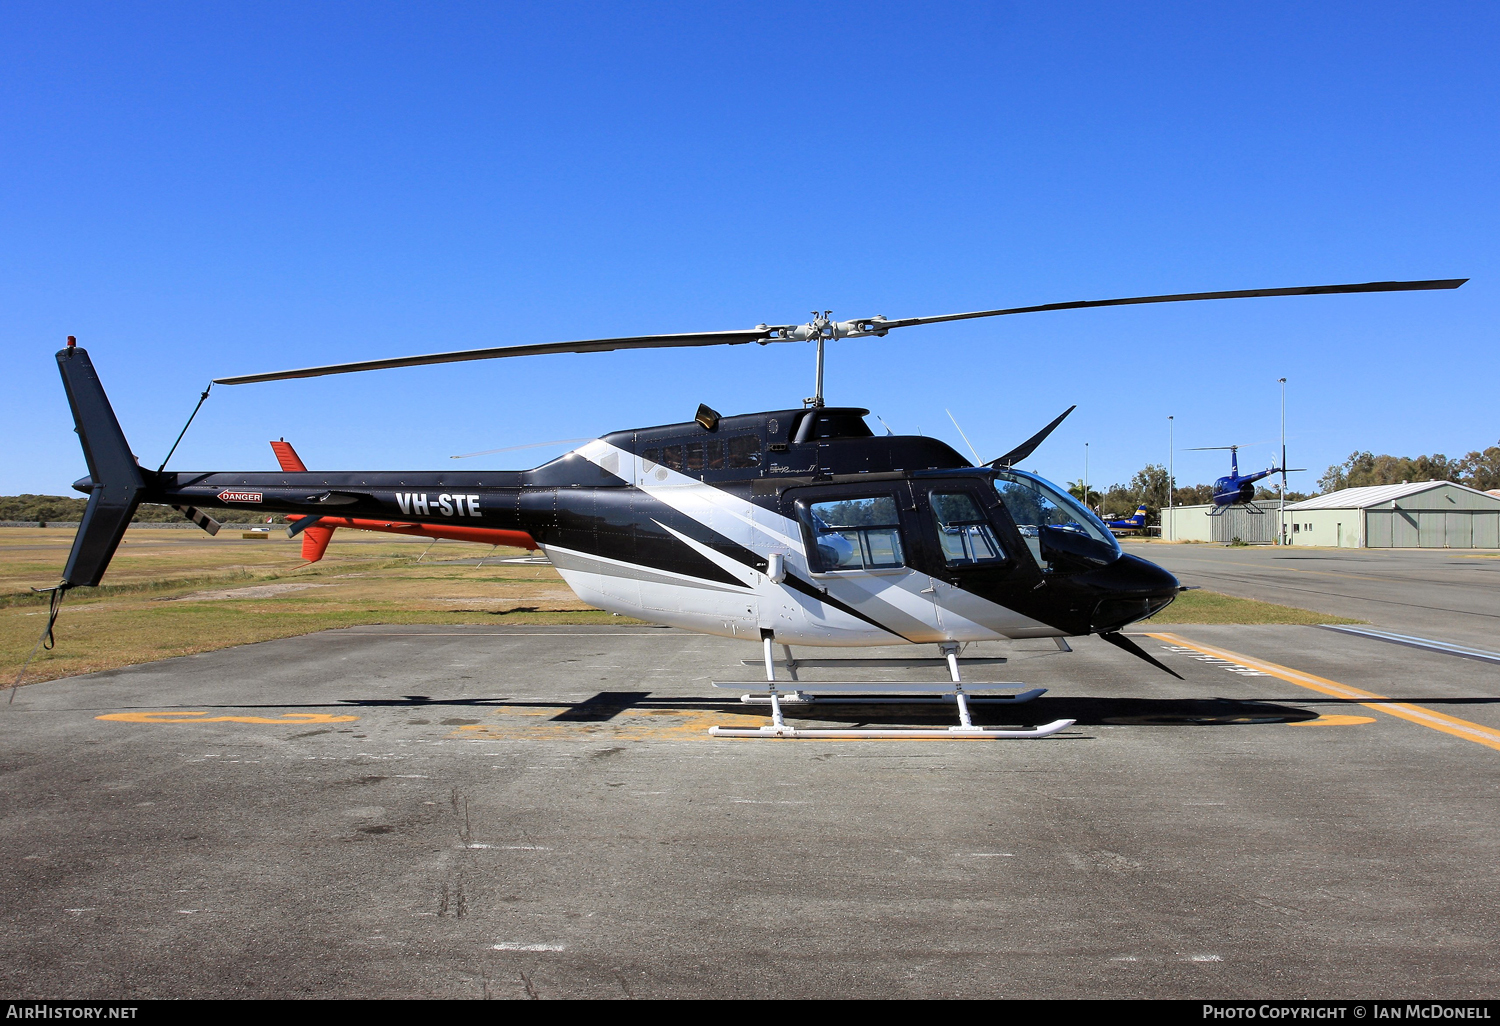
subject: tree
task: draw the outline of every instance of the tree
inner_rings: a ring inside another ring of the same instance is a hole
[[[1413,458],[1373,454],[1367,451],[1352,453],[1343,464],[1330,466],[1319,480],[1319,485],[1325,492],[1347,488],[1429,481],[1447,481],[1460,482],[1464,476],[1465,461],[1453,460],[1441,454],[1424,455]]]
[[[1166,468],[1159,464],[1149,464],[1135,474],[1128,485],[1113,484],[1104,494],[1100,502],[1100,508],[1106,516],[1123,518],[1132,515],[1140,504],[1144,503],[1147,507],[1148,520],[1159,520],[1159,509],[1166,504],[1169,482]]]
[[[1068,493],[1091,509],[1097,509],[1102,496],[1096,489],[1089,487],[1086,495],[1084,483],[1080,480],[1068,482]]]
[[[1190,486],[1180,486],[1175,489],[1173,504],[1179,506],[1208,504],[1212,502],[1213,490],[1212,484],[1198,484]]]
[[[13,496],[0,496],[0,520],[39,522],[79,522],[89,501],[85,498],[29,494]],[[142,504],[134,515],[133,522],[171,523],[182,519],[182,515],[170,507],[156,504]],[[256,523],[266,521],[268,514],[259,511],[234,509],[236,510],[209,510],[210,515],[222,523]],[[277,523],[284,523],[284,516],[275,517]]]
[[[1500,489],[1500,443],[1481,451],[1472,451],[1457,463],[1461,470],[1461,483],[1482,491]]]

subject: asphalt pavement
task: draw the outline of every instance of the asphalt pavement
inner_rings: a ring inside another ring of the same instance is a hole
[[[1043,640],[978,646],[967,654],[1008,657],[969,676],[1051,689],[1029,706],[980,706],[985,722],[1027,725],[1073,717],[1077,725],[1048,739],[995,741],[728,740],[708,737],[708,725],[761,725],[766,715],[708,682],[756,678],[752,645],[648,627],[365,627],[282,640],[28,687],[0,716],[0,993],[13,997],[1188,997],[1469,998],[1500,992],[1497,874],[1500,863],[1500,665],[1308,627],[1140,627],[1138,641],[1187,679],[1181,682],[1093,638],[1064,654]],[[802,725],[949,723],[948,708],[888,706],[799,707]],[[806,669],[803,678],[941,680],[940,669],[893,666]],[[895,648],[838,655],[902,657]]]
[[[1500,555],[1492,550],[1412,549],[1356,549],[1124,542],[1125,549],[1167,568],[1184,583],[1236,596],[1257,599],[1368,621],[1379,626],[1491,648],[1500,647]]]

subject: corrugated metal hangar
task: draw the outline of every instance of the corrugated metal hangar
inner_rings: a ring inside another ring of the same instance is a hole
[[[1449,482],[1432,481],[1345,489],[1286,506],[1287,539],[1290,544],[1337,547],[1375,547],[1500,548],[1500,496]],[[1274,501],[1257,502],[1263,514],[1253,514],[1242,508],[1232,508],[1217,516],[1208,516],[1211,505],[1187,506],[1161,511],[1164,540],[1229,542],[1236,538],[1248,544],[1274,543],[1280,521]]]
[[[1257,502],[1254,506],[1256,513],[1246,506],[1232,506],[1213,516],[1208,515],[1214,508],[1211,504],[1184,506],[1161,510],[1162,537],[1167,540],[1229,543],[1237,539],[1246,544],[1270,544],[1275,542],[1279,528],[1278,509],[1273,503]]]
[[[1459,484],[1429,481],[1405,484],[1351,488],[1288,505],[1289,539],[1292,544],[1352,547],[1500,548],[1500,498]]]

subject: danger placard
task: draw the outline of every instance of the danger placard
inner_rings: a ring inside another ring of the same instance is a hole
[[[222,502],[262,503],[263,499],[263,493],[254,491],[230,491],[226,490],[218,494],[217,499]]]

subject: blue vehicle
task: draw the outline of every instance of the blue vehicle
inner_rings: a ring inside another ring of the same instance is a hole
[[[1215,481],[1212,499],[1213,507],[1209,512],[1210,516],[1220,515],[1231,506],[1244,506],[1249,512],[1259,514],[1265,512],[1254,504],[1255,483],[1273,474],[1292,471],[1288,469],[1274,466],[1266,470],[1244,475],[1240,475],[1237,464],[1237,445],[1225,446],[1197,447],[1189,451],[1204,451],[1228,449],[1231,453],[1231,471],[1229,475],[1219,478]]]
[[[1133,515],[1128,518],[1117,520],[1106,520],[1104,525],[1117,535],[1130,532],[1142,532],[1146,529],[1147,505],[1141,502]]]

